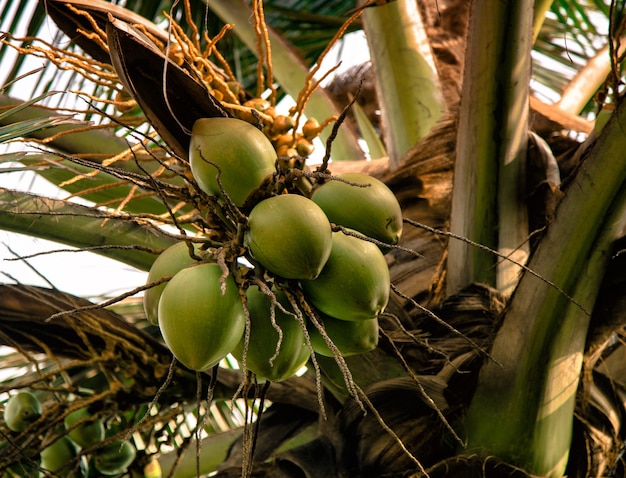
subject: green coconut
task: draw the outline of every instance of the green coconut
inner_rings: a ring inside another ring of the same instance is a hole
[[[5,407],[3,414],[4,420],[8,428],[15,432],[21,432],[31,423],[39,418],[42,414],[42,407],[38,398],[30,392],[22,391],[10,397]]]
[[[241,207],[252,192],[259,188],[266,178],[274,173],[277,155],[271,142],[259,129],[245,121],[233,118],[218,117],[198,119],[193,125],[189,151],[189,157],[192,174],[201,189],[211,195],[221,196],[222,192],[218,183],[218,176],[224,190],[237,207]]]
[[[272,303],[270,298],[266,296],[256,287],[251,287],[246,291],[247,305],[250,316],[250,331],[248,348],[246,356],[246,367],[256,374],[258,378],[276,382],[284,380],[292,376],[305,365],[311,353],[307,347],[303,329],[296,317],[285,313],[276,305],[274,309],[274,318],[276,325],[283,331],[278,356],[276,352],[279,340],[279,333],[272,323]],[[279,292],[276,296],[280,304],[288,311],[293,311],[292,307],[284,294]],[[233,354],[241,364],[243,355],[244,343],[243,338],[233,351]]]
[[[346,357],[360,354],[371,351],[377,347],[379,335],[379,329],[378,318],[353,321],[340,320],[326,315],[321,314],[320,320],[327,335],[339,351],[342,356]],[[316,353],[332,358],[333,354],[318,328],[313,324],[309,322],[307,326],[309,333],[312,347]]]
[[[70,439],[76,444],[83,448],[88,448],[102,441],[105,436],[105,428],[101,420],[97,418],[93,418],[87,407],[85,407],[72,411],[64,418],[64,424]],[[74,425],[79,422],[80,421],[79,425]]]
[[[118,475],[125,472],[130,465],[136,459],[136,452],[135,448],[129,441],[123,440],[118,440],[97,450],[92,457],[94,468],[100,473],[107,476]]]
[[[157,281],[165,277],[169,277],[173,276],[181,270],[197,262],[190,254],[189,247],[186,242],[182,241],[171,246],[161,253],[157,258],[150,269],[146,283],[149,284]],[[144,310],[149,321],[154,325],[158,325],[158,303],[161,295],[167,283],[165,282],[144,291],[143,301]],[[200,250],[198,244],[194,244],[195,255],[200,255]]]
[[[368,186],[362,187],[335,180],[328,181],[316,190],[312,196],[312,200],[322,208],[331,222],[359,232],[365,235],[391,245],[397,244],[401,236],[403,221],[401,208],[393,192],[381,181],[365,174],[357,173],[345,173],[338,176],[340,178],[351,183]]]
[[[60,474],[68,471],[70,467],[69,462],[76,456],[77,450],[73,442],[66,436],[61,436],[61,437],[41,451],[41,467],[46,470]],[[66,476],[65,473],[61,476]]]
[[[169,281],[162,293],[158,308],[159,326],[164,340],[177,360],[192,370],[205,370],[215,365],[235,347],[242,337],[245,326],[244,312],[236,283],[231,276],[226,277],[223,282],[225,289],[222,294],[222,270],[218,264],[205,262],[181,270]]]
[[[322,210],[313,202],[307,198],[294,194],[285,194],[263,200],[253,208],[249,216],[249,228],[245,237],[245,244],[249,249],[254,259],[271,272],[285,279],[313,279],[318,276],[329,256],[332,244],[330,223]]]
[[[301,285],[306,298],[322,313],[341,320],[368,320],[376,317],[386,306],[389,299],[390,285],[390,274],[385,258],[379,248],[374,244],[340,232],[332,233],[332,250],[327,262],[316,280],[302,280]]]

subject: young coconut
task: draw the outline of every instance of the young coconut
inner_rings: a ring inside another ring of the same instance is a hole
[[[70,438],[74,443],[82,448],[88,448],[102,441],[105,436],[105,429],[102,420],[92,417],[87,407],[83,407],[72,412],[67,415],[64,420],[64,424]],[[74,425],[80,421],[79,425]]]
[[[71,465],[67,464],[77,455],[77,449],[73,442],[66,436],[61,436],[61,437],[41,451],[41,468],[65,477]]]
[[[4,409],[3,416],[6,424],[9,429],[15,432],[20,432],[27,428],[28,425],[42,416],[42,407],[38,398],[30,392],[22,391],[10,397]]]
[[[352,321],[340,320],[320,313],[320,321],[326,333],[343,357],[361,354],[375,349],[378,343],[379,333],[379,325],[377,317],[370,319]],[[316,353],[329,357],[333,357],[333,353],[327,344],[321,333],[315,325],[308,321],[307,326],[309,333],[312,347]]]
[[[402,232],[403,219],[401,208],[393,192],[381,181],[373,177],[359,173],[345,173],[337,177],[355,184],[368,185],[364,187],[356,186],[335,180],[328,181],[320,187],[313,193],[312,200],[322,208],[331,222],[357,231],[387,244],[394,245],[398,243]]]
[[[232,276],[226,277],[224,281],[225,289],[223,294],[221,281],[222,271],[218,264],[203,262],[180,271],[171,279],[163,291],[159,302],[158,313],[159,324],[163,338],[177,360],[192,370],[198,371],[205,370],[215,365],[235,347],[243,335],[245,324],[245,318],[238,288]]]
[[[324,212],[312,201],[302,196],[294,194],[284,194],[263,200],[253,208],[249,216],[249,227],[244,240],[252,255],[261,265],[274,274],[287,279],[313,279],[319,275],[330,254],[332,242],[331,226]]]
[[[198,119],[193,125],[190,144],[189,157],[192,174],[201,189],[211,195],[222,195],[217,179],[218,174],[224,190],[236,206],[241,207],[251,193],[259,187],[267,177],[275,171],[276,152],[270,140],[258,129],[248,122],[234,118],[219,117]]]
[[[157,258],[150,269],[147,280],[147,284],[155,282],[165,277],[173,276],[183,269],[197,262],[194,258],[191,257],[188,244],[183,241],[171,246],[161,253]],[[167,283],[167,281],[144,291],[143,302],[144,310],[149,321],[154,325],[158,325],[158,305],[160,297]],[[193,244],[195,255],[200,255],[199,244]]]
[[[127,469],[136,457],[136,451],[134,446],[129,442],[125,440],[119,440],[97,450],[92,457],[94,467],[100,474],[110,476],[125,473]]]
[[[383,311],[388,302],[390,289],[390,273],[385,259],[379,248],[375,244],[336,231],[332,236],[332,250],[324,268],[315,280],[301,280],[301,287],[307,299],[322,313],[341,320],[370,320]]]
[[[284,380],[294,375],[307,361],[310,355],[302,328],[296,317],[285,313],[276,306],[274,310],[274,318],[277,325],[282,330],[282,339],[278,354],[276,354],[279,338],[279,333],[274,327],[271,320],[273,306],[270,298],[260,291],[258,287],[251,287],[246,291],[247,305],[250,316],[250,332],[248,348],[246,356],[246,367],[257,375],[257,378],[276,382]],[[288,300],[283,293],[277,292],[275,297],[287,312],[293,310]],[[232,352],[236,359],[241,363],[244,349],[244,338],[240,342]]]

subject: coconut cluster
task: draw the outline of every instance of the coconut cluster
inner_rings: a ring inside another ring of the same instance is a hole
[[[232,118],[205,118],[195,122],[191,136],[189,163],[193,179],[202,192],[237,213],[237,237],[229,245],[202,244],[201,238],[175,244],[158,256],[148,275],[149,288],[144,295],[144,307],[148,319],[160,328],[164,340],[178,361],[190,369],[198,371],[214,367],[229,353],[261,380],[279,381],[291,377],[308,361],[311,351],[325,356],[362,354],[376,347],[378,339],[378,317],[389,301],[390,277],[384,253],[399,241],[402,229],[401,209],[393,193],[379,180],[363,174],[346,174],[335,177],[325,174],[285,171],[281,164],[294,165],[293,161],[282,162],[271,140],[260,130],[246,121]],[[295,187],[287,178],[295,178],[309,187]]]
[[[133,445],[127,440],[115,440],[107,445],[98,447],[105,439],[107,432],[103,420],[90,412],[89,407],[75,408],[64,416],[64,433],[60,431],[59,437],[43,448],[40,454],[39,463],[40,468],[49,472],[64,475],[71,472],[71,465],[67,465],[78,455],[79,451],[90,449],[95,447],[94,451],[83,455],[80,460],[80,466],[87,476],[90,470],[99,476],[117,476],[126,471],[136,457],[136,451]],[[13,433],[23,432],[32,423],[40,419],[43,414],[43,407],[37,395],[29,391],[24,390],[10,397],[5,406],[3,416],[6,427]],[[9,442],[0,442],[1,451]]]

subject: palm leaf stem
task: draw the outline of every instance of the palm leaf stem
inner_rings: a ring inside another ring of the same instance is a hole
[[[407,0],[400,0],[365,10],[363,16],[364,27],[366,32],[375,76],[378,98],[381,110],[386,147],[390,158],[390,169],[398,168],[404,154],[426,135],[443,114],[445,107],[430,45],[420,13],[415,2]]]
[[[546,13],[550,10],[553,0],[536,0],[534,8],[533,31],[533,43],[535,42],[543,25]]]
[[[521,200],[522,194],[528,125],[528,103],[529,99],[531,22],[533,18],[533,1],[494,4],[482,2],[472,2],[457,143],[451,218],[451,232],[510,256],[516,261],[523,263],[527,258],[526,239],[528,232],[526,206]],[[452,241],[449,246],[448,267],[448,293],[451,294],[476,281],[495,286],[504,293],[510,293],[516,284],[519,271],[509,260],[496,265],[496,257],[486,250],[478,249],[460,241]]]
[[[571,114],[580,114],[588,103],[605,82],[611,71],[611,64],[610,49],[608,45],[598,52],[593,58],[589,59],[586,65],[577,72],[575,76],[564,89],[560,99],[557,104],[560,109]],[[620,50],[616,53],[619,56],[623,55],[626,50],[626,37],[623,37],[620,43]]]
[[[502,326],[495,340],[491,354],[497,363],[487,363],[481,370],[478,387],[468,413],[466,423],[470,448],[484,454],[495,455],[525,468],[535,476],[561,477],[568,459],[576,394],[590,316],[610,255],[612,244],[623,232],[626,216],[626,139],[620,126],[626,119],[626,103],[622,102],[607,124],[568,189],[545,236],[540,243],[529,264],[530,268],[545,280],[540,282],[534,275],[525,274],[512,298]]]
[[[58,242],[78,248],[84,247],[103,246],[95,252],[102,255],[125,263],[142,270],[148,270],[155,259],[157,253],[174,243],[174,239],[154,227],[124,217],[114,218],[96,209],[60,200],[0,188],[0,228]],[[137,248],[137,246],[154,250],[155,254]]]

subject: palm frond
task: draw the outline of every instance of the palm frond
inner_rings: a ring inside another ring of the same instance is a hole
[[[610,5],[610,0],[578,1],[573,2],[560,0],[553,3],[546,17],[533,49],[533,78],[536,83],[534,87],[535,93],[552,101],[558,101],[562,93],[576,74],[609,43]],[[581,112],[585,114],[595,110],[596,105],[591,97]]]

